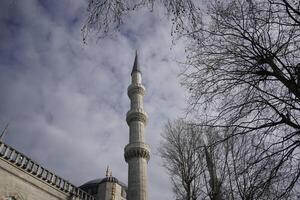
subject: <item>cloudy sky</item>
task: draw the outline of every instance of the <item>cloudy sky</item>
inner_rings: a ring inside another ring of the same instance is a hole
[[[127,166],[123,157],[123,148],[128,142],[128,127],[125,120],[126,113],[129,109],[129,100],[127,96],[127,88],[130,83],[130,74],[134,59],[135,48],[139,50],[139,60],[143,73],[143,82],[147,91],[145,99],[145,109],[149,116],[149,123],[146,130],[146,139],[152,151],[148,174],[150,199],[173,199],[169,178],[157,153],[157,148],[161,139],[160,135],[162,131],[163,124],[182,115],[185,105],[185,94],[179,83],[178,75],[180,68],[177,62],[184,59],[184,52],[183,43],[179,42],[174,46],[170,37],[170,25],[163,17],[161,13],[149,13],[143,10],[133,14],[124,25],[121,32],[116,34],[114,38],[108,38],[98,41],[91,39],[87,45],[83,44],[80,31],[86,16],[86,0],[0,0],[0,129],[4,128],[6,123],[10,123],[8,131],[4,141],[59,175],[76,185],[80,185],[87,181],[104,176],[107,164],[111,167],[114,176],[123,182],[127,182]]]

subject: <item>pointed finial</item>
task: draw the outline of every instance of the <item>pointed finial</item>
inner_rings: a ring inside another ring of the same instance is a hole
[[[7,129],[9,125],[9,123],[7,123],[0,136],[0,141],[2,141],[5,133],[6,133]]]
[[[106,173],[106,177],[109,177],[110,176],[109,167],[110,166],[107,166]]]
[[[136,49],[136,51],[135,58],[133,68],[131,74],[131,76],[134,72],[138,72],[141,73],[141,72],[138,62],[138,54]]]
[[[106,171],[106,177],[112,177],[112,169],[111,171],[108,164]]]

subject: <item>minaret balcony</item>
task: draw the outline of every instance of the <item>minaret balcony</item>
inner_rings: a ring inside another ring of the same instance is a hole
[[[128,91],[127,93],[129,97],[130,97],[135,94],[139,94],[144,96],[145,94],[145,89],[143,85],[138,83],[133,83],[135,84],[132,84],[129,86],[127,91]]]
[[[128,111],[126,115],[126,119],[128,126],[133,121],[140,121],[144,123],[146,125],[148,117],[146,113],[143,109],[139,108],[141,109],[133,109]]]
[[[142,142],[134,142],[136,143],[131,143],[127,145],[126,146],[124,150],[124,155],[126,162],[132,158],[145,158],[147,161],[148,162],[150,158],[150,150],[149,145],[146,144]]]

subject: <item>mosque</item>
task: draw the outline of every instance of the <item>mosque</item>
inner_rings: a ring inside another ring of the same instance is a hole
[[[149,147],[145,142],[144,131],[147,121],[147,115],[143,108],[143,100],[145,93],[145,89],[142,83],[142,75],[138,61],[138,57],[136,53],[131,76],[131,83],[128,88],[128,96],[131,102],[130,109],[127,113],[126,120],[129,127],[129,144],[125,146],[124,153],[125,160],[128,164],[128,185],[119,181],[116,177],[112,177],[112,173],[108,167],[104,178],[100,178],[89,181],[78,187],[39,164],[6,143],[0,138],[0,200],[148,200],[147,179],[147,164],[150,158],[150,151]]]

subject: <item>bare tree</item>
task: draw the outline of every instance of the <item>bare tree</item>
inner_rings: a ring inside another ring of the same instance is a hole
[[[199,157],[197,149],[199,148],[201,140],[200,139],[201,135],[194,129],[189,127],[187,124],[180,120],[179,120],[174,123],[167,123],[164,130],[162,136],[164,139],[161,145],[160,150],[160,154],[164,161],[164,165],[170,175],[173,186],[173,190],[176,195],[176,199],[187,200],[196,200],[202,192],[200,185],[201,183],[199,177],[202,172],[201,165],[198,158]]]
[[[181,120],[177,120],[173,122],[168,122],[165,126],[164,132],[162,134],[163,140],[159,149],[160,154],[164,162],[164,166],[170,175],[173,187],[173,190],[178,200],[191,200],[204,199],[219,200],[223,199],[221,187],[225,173],[217,166],[225,166],[220,156],[224,149],[221,150],[220,148],[209,144],[216,140],[216,134],[203,135],[202,131],[199,127]]]
[[[286,12],[290,18],[291,18],[294,23],[288,24],[291,25],[296,26],[300,26],[300,2],[295,1],[291,0],[269,0],[270,3],[277,6],[278,10],[278,12]],[[288,25],[287,23],[286,25]]]
[[[96,31],[98,37],[101,38],[105,37],[113,33],[113,31],[119,31],[121,26],[124,22],[124,19],[136,10],[145,7],[152,11],[155,7],[156,3],[164,6],[167,15],[169,15],[173,24],[174,31],[179,32],[177,31],[182,30],[184,23],[192,23],[195,27],[197,24],[195,23],[201,15],[199,11],[199,7],[195,6],[193,0],[161,0],[157,1],[151,0],[89,0],[88,9],[88,16],[86,21],[82,29],[83,42],[85,42],[91,31]]]
[[[288,200],[298,199],[299,192],[295,189],[284,195],[281,194],[286,191],[286,187],[289,183],[291,178],[288,173],[292,169],[293,163],[283,171],[282,170],[268,182],[270,170],[276,168],[277,160],[281,156],[273,155],[265,158],[261,161],[257,162],[258,157],[264,150],[266,143],[257,134],[248,134],[237,137],[232,137],[225,141],[216,145],[214,144],[219,141],[222,134],[218,133],[221,130],[204,127],[199,127],[181,120],[178,120],[166,125],[162,135],[164,139],[160,148],[160,153],[164,161],[164,166],[169,172],[177,199],[183,200],[198,199],[223,200],[238,199],[248,200],[271,199],[284,199]]]
[[[195,33],[189,35],[194,41],[189,47],[190,55],[189,59],[190,63],[183,75],[183,83],[191,92],[190,105],[193,110],[206,110],[202,118],[207,126],[231,129],[231,134],[224,136],[224,140],[230,137],[246,134],[257,134],[264,142],[263,151],[260,151],[253,163],[263,162],[271,156],[275,158],[273,168],[269,169],[269,175],[263,181],[267,187],[277,175],[286,169],[290,168],[290,177],[289,182],[277,198],[285,196],[293,187],[300,175],[299,167],[299,149],[300,143],[299,139],[300,95],[300,89],[297,83],[298,72],[300,31],[299,27],[289,25],[291,19],[287,12],[279,12],[276,6],[266,1],[246,1],[238,0],[225,3],[217,2],[211,5],[209,12],[210,20]]]
[[[256,162],[258,157],[264,150],[264,146],[268,146],[257,134],[249,134],[238,137],[231,138],[225,142],[219,144],[222,145],[228,145],[228,155],[225,160],[225,167],[227,172],[225,180],[223,184],[223,190],[230,195],[226,199],[246,199],[250,200],[263,199],[298,199],[297,194],[299,194],[296,188],[290,191],[288,194],[282,195],[282,193],[286,192],[286,188],[292,178],[287,172],[293,168],[290,166],[283,170],[271,179],[271,181],[265,181],[269,179],[270,171],[277,166],[277,159],[281,159],[278,155],[266,157],[261,162]]]

